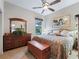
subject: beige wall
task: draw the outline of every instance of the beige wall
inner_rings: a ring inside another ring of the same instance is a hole
[[[52,20],[57,17],[70,16],[70,17],[72,28],[76,27],[75,26],[74,23],[75,25],[75,16],[73,15],[79,14],[79,10],[78,6],[79,8],[79,3],[75,4],[66,8],[60,10],[52,14],[45,16],[46,21],[47,19],[46,24],[46,28],[49,27],[53,27],[51,26],[52,24]]]
[[[35,17],[42,18],[44,17],[40,15],[31,11],[24,9],[18,6],[13,5],[9,3],[5,2],[4,5],[4,33],[9,32],[9,18],[21,18],[27,20],[27,32],[34,34],[35,34]]]
[[[1,14],[0,12],[0,51],[0,55],[3,54],[3,28],[2,23],[3,25],[2,15],[3,15],[3,0],[0,0],[0,11],[1,13],[2,12]]]
[[[3,5],[2,0],[0,0],[0,9],[4,8],[2,6],[2,3]]]
[[[0,54],[4,53],[3,52],[3,41],[2,38],[3,40],[2,35],[2,14],[0,14]]]

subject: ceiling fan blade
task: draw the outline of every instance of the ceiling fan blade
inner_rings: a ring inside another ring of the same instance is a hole
[[[54,12],[55,10],[51,8],[47,8],[50,10]]]
[[[56,0],[50,3],[50,5],[52,5],[56,4],[62,0]]]
[[[45,10],[42,10],[41,14],[44,13]]]
[[[46,2],[46,0],[41,0],[41,1],[44,5]]]
[[[41,8],[43,7],[34,7],[31,9],[36,9]]]

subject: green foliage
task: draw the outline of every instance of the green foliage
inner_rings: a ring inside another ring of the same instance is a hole
[[[23,31],[23,28],[17,28],[14,30],[19,31]]]
[[[20,28],[16,28],[16,30],[12,33],[15,35],[26,35],[27,33],[22,30],[24,29]]]

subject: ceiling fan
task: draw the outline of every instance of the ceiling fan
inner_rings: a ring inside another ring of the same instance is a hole
[[[44,13],[45,10],[48,9],[49,9],[49,10],[54,12],[55,10],[49,7],[52,5],[56,4],[62,0],[56,0],[50,3],[49,3],[45,0],[41,0],[42,4],[42,6],[40,7],[33,7],[33,9],[43,8],[42,12],[41,13],[41,14]]]

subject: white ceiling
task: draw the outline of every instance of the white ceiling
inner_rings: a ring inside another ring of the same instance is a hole
[[[17,5],[26,9],[31,10],[37,13],[41,14],[41,13],[43,9],[42,8],[40,9],[32,9],[32,7],[36,7],[41,6],[41,0],[4,0],[6,1],[13,4]],[[79,2],[79,0],[61,0],[61,2],[51,6],[51,8],[55,9],[55,12],[57,11],[63,8],[67,7],[71,5]],[[47,15],[53,13],[54,13],[54,12],[52,12],[49,10],[45,10],[45,12],[41,15]],[[49,1],[49,3],[53,1],[54,0],[47,0],[48,3]]]

